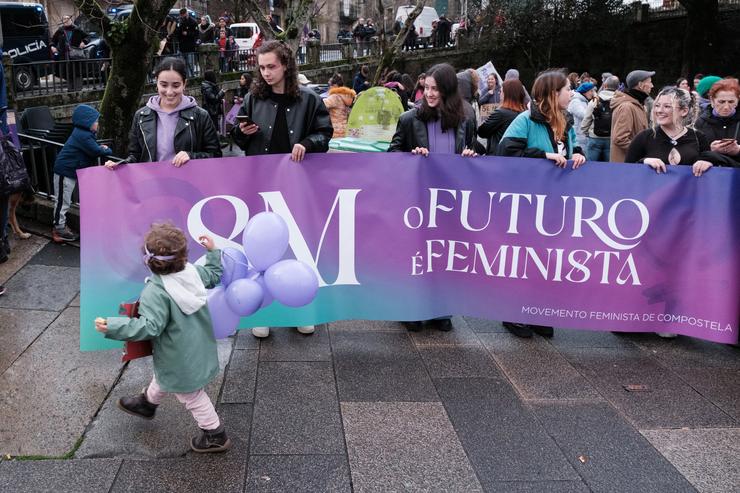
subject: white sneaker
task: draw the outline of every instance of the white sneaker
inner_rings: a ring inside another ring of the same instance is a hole
[[[664,332],[656,332],[657,335],[662,338],[668,338],[666,339],[676,338],[677,336],[677,334],[676,333]]]
[[[270,332],[270,328],[268,327],[255,327],[251,329],[253,336],[259,338],[265,338],[269,336]]]
[[[296,328],[299,333],[308,335],[309,334],[313,334],[315,330],[315,326],[314,325],[310,325],[308,326],[302,326],[296,327]]]

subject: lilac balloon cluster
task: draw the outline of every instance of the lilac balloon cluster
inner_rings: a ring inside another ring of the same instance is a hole
[[[221,339],[233,334],[241,317],[248,316],[277,300],[286,306],[295,307],[303,306],[309,303],[315,298],[319,286],[317,274],[306,263],[293,259],[281,260],[288,247],[289,235],[288,227],[280,216],[271,212],[263,212],[254,216],[247,224],[242,237],[243,251],[233,248],[225,248],[222,252],[222,260],[223,272],[220,285],[209,291],[207,303],[211,316],[216,339]]]

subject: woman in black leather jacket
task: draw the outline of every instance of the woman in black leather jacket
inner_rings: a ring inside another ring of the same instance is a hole
[[[158,66],[155,71],[158,95],[151,97],[146,106],[138,110],[134,116],[129,136],[128,156],[123,162],[130,163],[161,161],[168,161],[177,167],[184,165],[191,159],[222,157],[217,131],[207,111],[199,107],[194,98],[183,94],[186,83],[186,69],[184,61],[179,58],[166,58]],[[104,165],[109,168],[115,168],[118,164],[108,160]]]
[[[466,119],[462,100],[458,91],[458,81],[454,68],[444,63],[433,66],[426,74],[424,85],[424,95],[421,105],[402,114],[400,118],[388,152],[409,152],[427,157],[430,153],[455,154],[471,157],[478,155],[473,151],[476,138],[475,120]],[[442,331],[450,331],[453,327],[451,318],[447,316],[427,321],[433,327]],[[414,332],[421,330],[424,321],[409,321],[404,323],[407,329]]]
[[[392,139],[388,152],[409,152],[426,156],[431,152],[459,154],[466,157],[475,155],[474,148],[476,137],[476,126],[474,120],[466,119],[463,106],[463,101],[458,92],[458,81],[454,69],[448,64],[443,63],[434,66],[426,75],[424,86],[424,97],[420,106],[403,113],[399,119],[396,131]]]

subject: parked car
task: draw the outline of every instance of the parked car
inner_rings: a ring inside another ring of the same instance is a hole
[[[259,26],[255,23],[251,22],[245,23],[234,23],[229,26],[239,51],[248,50],[253,49],[254,44],[260,32]]]
[[[44,7],[37,3],[0,2],[0,44],[4,52],[9,54],[15,64],[20,64],[50,60],[50,36],[48,23]],[[14,81],[16,88],[22,91],[29,89],[38,82],[38,72],[31,64],[26,66],[16,67],[14,71]]]

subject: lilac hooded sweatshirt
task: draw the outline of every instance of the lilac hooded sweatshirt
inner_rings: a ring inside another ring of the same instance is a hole
[[[156,157],[156,161],[171,161],[175,155],[174,140],[175,130],[179,116],[179,112],[185,109],[197,106],[197,102],[193,97],[183,95],[181,102],[174,110],[168,111],[163,110],[160,106],[160,96],[152,96],[145,105],[157,113],[158,119],[156,141],[157,152]]]

